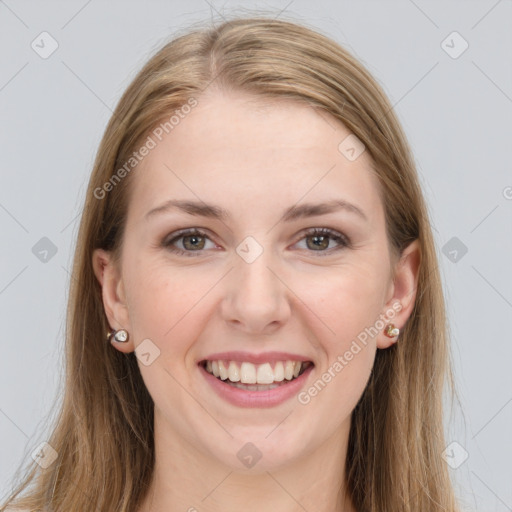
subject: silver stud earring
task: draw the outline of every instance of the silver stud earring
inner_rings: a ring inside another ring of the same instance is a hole
[[[121,330],[113,330],[107,334],[107,339],[108,341],[112,340],[114,342],[120,343],[124,343],[128,341],[129,336],[128,331],[124,329],[119,329]]]

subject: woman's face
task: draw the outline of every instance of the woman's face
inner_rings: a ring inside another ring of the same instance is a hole
[[[385,230],[385,219],[376,178],[369,172],[370,156],[350,139],[343,141],[351,133],[332,117],[297,103],[264,100],[242,94],[218,92],[198,98],[198,105],[159,141],[134,171],[120,267],[117,272],[105,259],[109,279],[103,283],[105,307],[111,327],[128,329],[131,343],[117,347],[127,352],[136,347],[141,374],[155,404],[157,432],[165,432],[200,455],[240,469],[246,455],[258,454],[248,443],[252,443],[262,456],[256,467],[261,470],[279,467],[308,453],[348,429],[351,414],[367,383],[377,348],[385,348],[393,342],[381,333],[388,320],[401,327],[410,308],[399,310],[410,298],[391,278],[391,261]],[[222,360],[232,379],[282,380],[280,361],[310,361],[309,369],[297,379],[265,391],[245,391],[207,373],[202,362]],[[97,269],[106,253],[97,251]],[[171,206],[170,201],[180,202],[184,207]],[[328,233],[310,233],[316,228]]]

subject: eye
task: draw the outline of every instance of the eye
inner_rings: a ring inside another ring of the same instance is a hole
[[[341,249],[351,247],[351,243],[349,238],[343,234],[327,228],[312,228],[306,231],[306,235],[300,241],[305,240],[307,249],[311,249],[312,252],[328,253],[328,254]],[[336,242],[337,246],[329,247],[331,242],[332,241]]]
[[[209,238],[205,232],[194,228],[195,229],[184,230],[180,231],[173,237],[162,242],[163,246],[172,252],[179,254],[185,254],[188,256],[196,256],[196,254],[190,254],[195,252],[199,253],[205,248],[206,242]],[[183,248],[176,247],[175,244],[180,240]]]
[[[207,241],[212,242],[213,248],[217,247],[215,243],[210,240],[209,236],[203,231],[196,228],[178,231],[172,238],[165,239],[161,245],[173,253],[189,256],[195,256],[200,254],[203,250],[208,249],[207,245]],[[329,254],[340,249],[352,247],[350,240],[346,235],[327,228],[311,228],[305,232],[305,236],[299,240],[305,240],[307,249],[311,252],[325,253]],[[337,246],[330,247],[332,241],[336,242]],[[177,243],[181,244],[182,248],[176,246]]]

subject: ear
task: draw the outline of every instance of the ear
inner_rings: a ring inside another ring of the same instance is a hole
[[[126,329],[130,334],[131,330],[128,311],[125,298],[124,286],[120,270],[115,262],[111,253],[102,249],[96,249],[93,253],[92,261],[94,272],[102,288],[102,296],[104,309],[110,326],[114,329]],[[121,343],[111,342],[115,347],[122,352],[126,353],[133,352],[135,348],[133,341],[130,337],[126,343]]]
[[[378,334],[377,343],[377,347],[382,349],[387,348],[396,342],[399,338],[390,338],[384,334],[384,330],[388,323],[392,323],[396,327],[403,329],[414,307],[416,296],[418,279],[421,257],[421,251],[419,241],[416,239],[407,246],[402,253],[399,260],[396,264],[394,278],[390,285],[389,298],[385,306],[385,311],[384,315],[387,319],[383,330]]]

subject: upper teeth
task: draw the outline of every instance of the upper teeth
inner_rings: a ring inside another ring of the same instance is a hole
[[[206,363],[206,370],[222,380],[228,379],[232,382],[240,382],[246,384],[269,384],[285,380],[291,380],[299,375],[302,367],[309,363],[298,361],[283,361],[276,362],[273,369],[269,362],[259,365],[255,365],[249,362],[221,361],[212,361],[208,360]]]

